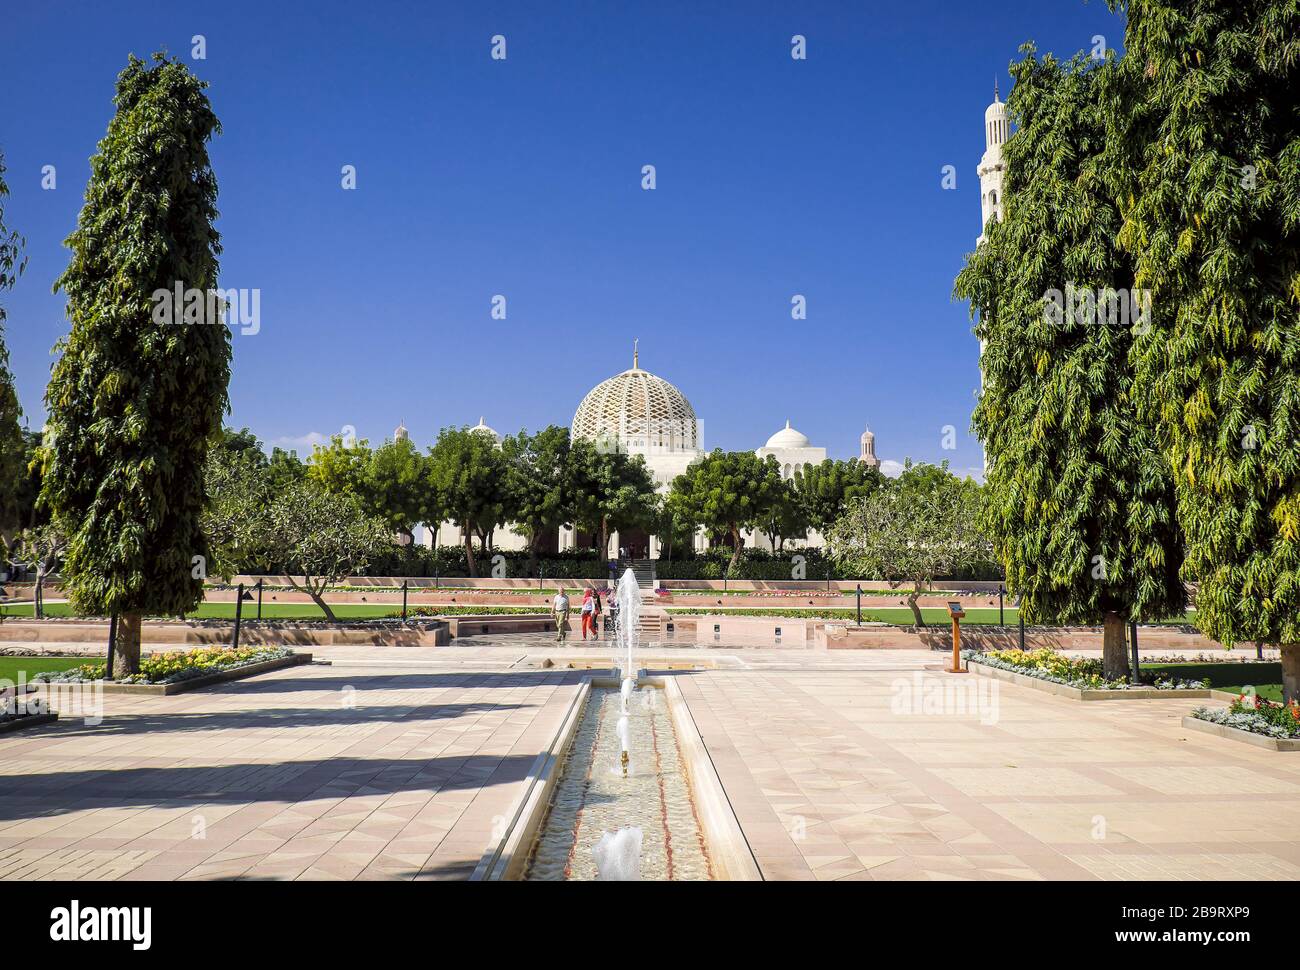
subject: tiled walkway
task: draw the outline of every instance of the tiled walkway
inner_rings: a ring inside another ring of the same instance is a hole
[[[1008,684],[949,713],[924,706],[932,685],[955,680],[937,673],[856,672],[808,673],[714,672],[682,678],[684,692],[756,858],[768,879],[1300,879],[1300,758],[1184,730],[1179,721],[1198,701],[1079,702]]]
[[[925,669],[935,658],[922,652],[714,651],[655,652],[717,663],[719,668],[676,675],[755,857],[767,879],[967,879],[1300,878],[1300,754],[1278,754],[1183,730],[1179,722],[1195,701],[1080,703],[970,675],[950,678]],[[584,656],[579,643],[558,654],[536,637],[437,649],[326,648],[317,652],[335,665],[301,667],[169,698],[111,697],[101,725],[70,721],[0,737],[0,878],[307,878],[466,878],[498,835],[532,763],[553,738],[582,673],[565,665]]]
[[[106,698],[108,716],[96,727],[72,721],[0,737],[0,878],[274,878],[278,879],[467,878],[499,828],[537,754],[549,746],[579,680],[574,673],[476,673],[303,666],[172,698]]]

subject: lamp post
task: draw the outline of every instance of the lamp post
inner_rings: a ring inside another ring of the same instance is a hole
[[[1140,682],[1140,663],[1138,641],[1138,625],[1136,621],[1130,622],[1130,636],[1132,656],[1132,669],[1131,682],[1136,685]]]
[[[856,625],[861,626],[861,606],[862,588],[859,582],[856,587]]]
[[[106,680],[111,681],[113,677],[114,656],[117,628],[118,617],[115,611],[110,618],[109,642],[106,666]]]
[[[239,645],[240,632],[242,613],[242,603],[245,595],[244,586],[241,582],[237,588],[237,594],[234,627],[232,645],[232,649],[237,650]]]
[[[402,596],[403,594],[401,617],[404,623],[407,619],[408,580],[404,578],[402,589]]]
[[[259,622],[262,618],[262,598],[264,582],[264,578],[259,578],[257,586],[258,593],[257,600],[257,619]]]
[[[1004,611],[1004,587],[1000,583],[998,593],[999,619],[999,626],[1001,627],[1005,626]]]

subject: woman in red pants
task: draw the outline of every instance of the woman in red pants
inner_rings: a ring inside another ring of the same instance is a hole
[[[593,592],[589,586],[584,592],[581,610],[581,627],[582,637],[585,642],[590,631],[595,639]]]

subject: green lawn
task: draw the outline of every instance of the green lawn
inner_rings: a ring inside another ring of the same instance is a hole
[[[771,608],[715,608],[701,607],[681,608],[667,607],[670,614],[697,615],[708,613],[716,615],[824,618],[849,621],[856,617],[853,608],[802,607],[774,603]],[[269,601],[269,597],[263,600],[262,616],[266,619],[323,619],[323,613],[314,603],[278,603]],[[331,606],[339,620],[383,617],[398,611],[401,604],[345,603]],[[912,611],[906,607],[869,607],[864,603],[862,617],[865,622],[884,622],[896,625],[910,625],[913,621]],[[233,619],[235,604],[231,602],[205,602],[186,617],[202,619]],[[999,614],[997,607],[968,607],[962,623],[970,625],[998,624]],[[946,628],[951,624],[948,611],[941,607],[928,607],[921,610],[927,625]],[[32,604],[7,604],[0,607],[0,614],[18,617],[33,617]],[[49,603],[45,607],[46,616],[68,617],[73,615],[67,603]],[[242,617],[249,620],[257,617],[256,602],[244,601]],[[1018,622],[1016,608],[1006,607],[1004,613],[1006,625],[1013,626]],[[456,612],[457,604],[448,604],[447,613]],[[539,606],[524,609],[534,612],[545,610]],[[1189,619],[1165,621],[1170,623],[1193,622]]]
[[[262,617],[268,619],[323,619],[323,612],[314,603],[273,603],[263,600]],[[400,609],[400,604],[347,604],[331,605],[335,615],[340,619],[352,619],[381,617]],[[234,619],[235,602],[203,602],[195,612],[187,614],[188,618],[211,619]],[[8,604],[0,608],[8,616],[33,617],[33,608],[31,604]],[[68,617],[73,615],[67,603],[46,603],[45,614],[51,617]],[[257,615],[256,602],[244,602],[242,616],[246,619],[255,619]]]
[[[0,657],[0,679],[17,682],[20,673],[28,680],[37,673],[70,669],[86,663],[94,663],[95,657],[47,657],[43,656],[17,657]]]
[[[1164,672],[1174,677],[1191,680],[1208,680],[1212,688],[1241,694],[1245,685],[1253,686],[1260,697],[1277,702],[1282,701],[1281,684],[1281,664],[1277,662],[1226,662],[1222,663],[1177,663],[1141,664],[1143,672]]]

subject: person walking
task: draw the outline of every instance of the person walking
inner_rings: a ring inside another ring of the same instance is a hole
[[[593,589],[588,586],[584,591],[581,609],[581,633],[583,641],[587,641],[589,632],[594,634],[594,616]]]
[[[599,589],[592,589],[593,616],[592,623],[593,635],[593,639],[601,640],[601,630],[600,626],[602,611],[601,595]]]
[[[570,609],[570,602],[564,589],[560,587],[553,601],[553,615],[555,619],[557,631],[556,642],[567,642],[567,627]]]

